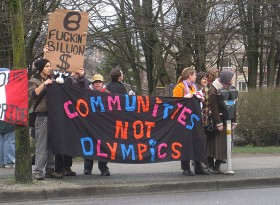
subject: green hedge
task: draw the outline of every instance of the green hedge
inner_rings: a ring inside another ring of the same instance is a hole
[[[237,105],[238,119],[238,125],[236,130],[236,134],[241,137],[245,137],[246,144],[250,144],[255,146],[279,146],[280,134],[280,88],[268,88],[270,89],[256,90],[251,90],[245,93],[239,93],[238,106]]]

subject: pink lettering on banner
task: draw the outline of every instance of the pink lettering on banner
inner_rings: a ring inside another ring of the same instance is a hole
[[[168,155],[165,153],[161,154],[161,149],[162,147],[167,148],[167,144],[165,143],[163,143],[159,145],[158,148],[158,157],[159,159],[163,159]]]
[[[111,112],[113,110],[112,106],[112,102],[114,105],[117,104],[117,110],[121,110],[120,101],[120,100],[119,96],[114,96],[114,100],[112,97],[113,96],[108,96],[108,108]]]
[[[97,140],[97,156],[103,157],[106,158],[108,157],[108,154],[104,153],[101,153],[101,141],[99,140]]]
[[[78,113],[77,112],[71,113],[68,108],[68,106],[72,104],[72,103],[69,99],[69,101],[64,103],[64,109],[67,115],[70,119],[73,118],[77,117],[78,115]]]
[[[154,117],[156,117],[158,110],[158,104],[161,104],[162,102],[162,100],[160,98],[156,97],[156,105],[155,103],[152,115]]]
[[[193,112],[191,110],[185,107],[184,107],[180,114],[178,118],[178,122],[185,126],[186,124],[186,123],[185,120],[186,122],[186,117],[185,113],[187,113],[191,114]]]
[[[152,115],[153,117],[157,117],[156,116],[158,109],[158,104],[155,104],[154,107]]]

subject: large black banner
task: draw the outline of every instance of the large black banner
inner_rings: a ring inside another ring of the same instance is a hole
[[[188,99],[184,98],[162,97],[119,95],[97,92],[86,89],[78,88],[63,84],[58,84],[54,83],[47,88],[48,108],[48,129],[51,140],[53,153],[58,154],[65,154],[71,156],[77,156],[92,159],[122,163],[148,163],[169,161],[176,160],[205,160],[205,139],[201,119],[200,103],[196,98]]]

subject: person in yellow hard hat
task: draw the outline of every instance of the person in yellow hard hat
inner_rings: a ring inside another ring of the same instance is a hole
[[[95,74],[92,78],[91,85],[90,83],[89,89],[100,92],[105,92],[110,93],[104,85],[104,79],[102,75],[100,74]],[[108,169],[107,162],[103,161],[98,161],[98,167],[100,171],[102,176],[110,176],[109,167]],[[91,159],[85,159],[84,162],[84,175],[91,175],[92,170],[93,166],[93,160]]]

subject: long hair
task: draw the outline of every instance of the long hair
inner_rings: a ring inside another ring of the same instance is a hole
[[[191,74],[192,76],[195,72],[195,69],[190,67],[186,67],[188,68],[184,68],[184,69],[179,77],[177,81],[177,85],[178,84],[184,80],[188,79]]]
[[[201,80],[208,75],[207,74],[206,72],[200,72],[196,74],[196,81],[197,89],[199,90],[203,88],[203,85],[201,84]]]
[[[207,74],[208,82],[210,83],[214,82],[214,81],[218,76],[219,72],[217,68],[209,68]]]

